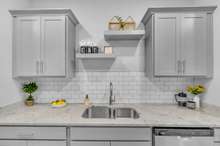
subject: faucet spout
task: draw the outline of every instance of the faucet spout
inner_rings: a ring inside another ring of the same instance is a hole
[[[113,105],[112,104],[115,100],[113,97],[113,85],[111,81],[110,83],[110,92],[109,101],[109,105]]]

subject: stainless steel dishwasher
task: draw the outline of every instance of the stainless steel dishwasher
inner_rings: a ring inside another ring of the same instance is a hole
[[[154,146],[213,146],[214,136],[214,130],[210,128],[155,128],[154,131]]]

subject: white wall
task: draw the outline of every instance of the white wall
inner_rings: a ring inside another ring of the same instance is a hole
[[[6,0],[4,1],[0,1],[0,20],[1,18],[0,25],[0,67],[1,65],[0,74],[0,106],[3,106],[20,100],[19,89],[17,84],[12,78],[12,38],[12,20],[10,15],[7,9],[23,8],[28,6],[28,0]]]
[[[218,7],[215,12],[214,15],[214,78],[210,81],[209,81],[207,85],[208,89],[207,91],[208,91],[206,95],[205,96],[205,102],[211,104],[215,105],[220,106],[220,98],[219,94],[220,86],[220,68],[219,64],[220,60],[219,54],[220,55],[220,19],[220,0],[198,0],[194,3],[197,5],[205,6],[206,5],[217,5]]]

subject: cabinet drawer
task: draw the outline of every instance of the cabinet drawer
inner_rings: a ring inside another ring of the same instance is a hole
[[[66,139],[66,128],[64,127],[0,127],[0,139]]]
[[[111,146],[152,146],[151,142],[111,142]]]
[[[41,141],[37,140],[39,141],[28,141],[28,146],[66,146],[66,141],[47,141],[43,140],[45,141]]]
[[[74,140],[142,140],[151,141],[151,129],[149,128],[103,128],[85,127],[87,128],[79,127],[73,127],[75,128],[71,128],[71,139]]]
[[[22,141],[18,140],[20,141],[16,140],[0,140],[0,146],[27,146],[27,142],[26,141]]]

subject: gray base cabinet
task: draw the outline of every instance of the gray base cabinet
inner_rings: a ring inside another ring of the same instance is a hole
[[[102,141],[104,142],[98,141],[73,141],[75,142],[71,142],[71,146],[110,146],[110,144],[111,143],[107,142]]]
[[[27,146],[27,142],[26,141],[22,141],[14,140],[15,141],[11,140],[0,140],[0,146]]]
[[[147,127],[139,128],[133,128],[135,127],[130,128],[114,127],[108,128],[110,127],[105,127],[99,128],[101,127],[85,127],[87,128],[81,127],[74,127],[70,129],[71,146],[152,146],[151,140],[152,138],[152,133],[151,128],[145,128]]]
[[[151,142],[141,142],[125,141],[116,142],[110,141],[73,141],[75,142],[71,142],[71,146],[152,146]]]
[[[28,145],[26,146],[66,146],[66,141],[28,141]]]
[[[66,146],[66,141],[24,141],[20,140],[22,141],[18,140],[0,140],[0,146]]]
[[[22,127],[24,126],[17,127],[4,126],[0,127],[0,146],[65,146],[67,145],[66,138],[67,140],[66,133],[66,127]],[[5,139],[11,139],[9,140],[3,140]]]

